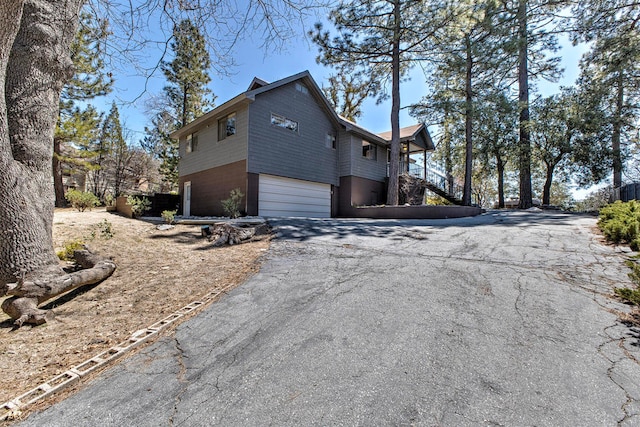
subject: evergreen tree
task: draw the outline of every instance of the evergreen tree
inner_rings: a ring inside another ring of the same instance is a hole
[[[92,192],[104,202],[107,191],[111,189],[116,197],[121,195],[122,184],[124,177],[124,168],[121,158],[125,155],[125,151],[127,146],[123,136],[123,132],[118,109],[114,101],[109,113],[102,124],[99,137],[90,151],[95,155],[91,161],[93,168],[90,178]]]
[[[517,132],[518,128],[517,117],[517,103],[511,99],[506,90],[485,93],[479,100],[476,115],[479,159],[483,169],[496,173],[497,185],[498,207],[505,208],[505,184],[507,165],[513,160],[517,141]]]
[[[400,146],[399,135],[400,89],[400,79],[417,60],[426,56],[435,33],[455,16],[459,12],[459,8],[455,8],[446,0],[419,1],[415,0],[358,0],[354,1],[341,1],[328,17],[340,35],[331,39],[328,32],[323,32],[321,23],[316,25],[316,29],[312,36],[320,51],[319,62],[328,65],[338,66],[342,74],[360,70],[372,80],[377,76],[386,76],[381,88],[385,87],[390,75],[392,104],[390,117],[391,125],[391,139],[387,204],[398,205]]]
[[[518,144],[520,208],[525,209],[533,206],[533,193],[531,183],[531,155],[530,118],[530,83],[532,79],[540,77],[555,81],[559,76],[558,64],[560,58],[546,58],[544,51],[556,52],[558,48],[557,37],[549,28],[553,21],[554,14],[566,5],[567,1],[557,0],[553,1],[541,0],[517,0],[510,6],[514,19],[514,46],[517,53],[517,69],[519,116],[519,140]]]
[[[572,10],[577,18],[575,35],[576,39],[591,42],[591,50],[582,57],[580,84],[584,92],[590,94],[591,102],[597,105],[597,110],[609,112],[600,122],[600,126],[609,129],[610,133],[608,137],[612,154],[613,184],[616,189],[621,186],[626,152],[629,144],[637,133],[640,126],[638,112],[640,108],[640,35],[637,26],[640,21],[640,5],[637,1],[625,0],[604,1],[600,0],[580,0]]]
[[[214,98],[207,86],[211,80],[208,74],[211,63],[205,40],[200,31],[189,19],[185,19],[174,27],[173,38],[170,47],[174,55],[173,61],[162,63],[162,69],[169,84],[164,87],[164,95],[167,101],[167,107],[158,112],[152,120],[152,126],[146,129],[147,134],[143,144],[148,150],[152,147],[161,162],[160,171],[164,182],[168,183],[173,190],[177,189],[178,179],[178,164],[179,158],[178,141],[171,140],[168,135],[173,131],[184,126],[206,112],[206,110],[214,106]]]
[[[89,106],[82,110],[75,105],[77,101],[84,101],[108,94],[112,90],[113,81],[110,74],[105,72],[104,55],[105,55],[104,44],[108,34],[108,27],[105,21],[97,20],[88,11],[83,11],[80,16],[80,25],[70,49],[70,54],[74,69],[74,73],[71,79],[67,81],[61,92],[60,99],[59,117],[54,136],[53,175],[54,179],[55,201],[57,208],[66,206],[63,183],[63,172],[72,173],[89,167],[84,163],[83,156],[74,148],[76,144],[86,145],[94,136],[96,129],[90,126],[96,124],[95,108]]]
[[[551,190],[555,175],[563,173],[568,165],[573,148],[573,144],[578,125],[577,106],[573,104],[576,98],[570,91],[565,89],[564,93],[544,98],[533,105],[532,112],[531,130],[533,146],[533,154],[544,166],[545,179],[542,196],[542,205],[550,205]]]

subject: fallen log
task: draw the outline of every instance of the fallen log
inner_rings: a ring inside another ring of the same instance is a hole
[[[203,230],[203,235],[206,235],[211,242],[213,247],[222,246],[226,244],[231,245],[249,242],[255,240],[256,237],[268,235],[270,232],[270,228],[265,222],[256,226],[246,226],[246,224],[219,223],[212,226],[210,226],[208,230]]]

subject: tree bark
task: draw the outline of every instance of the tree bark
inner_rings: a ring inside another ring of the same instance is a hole
[[[616,79],[616,105],[613,125],[612,140],[613,164],[613,185],[614,189],[620,188],[622,185],[622,170],[623,168],[621,146],[622,122],[622,111],[624,107],[624,77],[622,72],[618,72],[618,75]]]
[[[392,137],[390,150],[389,179],[387,195],[387,205],[397,205],[399,194],[399,160],[400,152],[399,123],[400,101],[400,4],[400,0],[394,0],[394,33],[392,45],[392,92],[391,127]]]
[[[54,146],[52,166],[53,172],[53,180],[55,195],[55,207],[63,208],[68,206],[67,205],[65,197],[64,188],[62,168],[62,162],[60,161],[61,151],[61,141],[54,137]]]
[[[69,47],[77,27],[82,0],[28,0],[24,2],[1,3],[0,10],[0,98],[0,218],[0,296],[9,293],[15,296],[2,304],[19,324],[25,321],[41,322],[41,313],[31,314],[33,308],[40,302],[54,295],[59,284],[71,282],[79,287],[84,279],[94,283],[96,278],[107,277],[114,270],[101,268],[88,270],[69,278],[61,268],[53,247],[52,232],[54,197],[52,178],[53,135],[58,114],[60,91],[64,83],[73,73]],[[41,297],[35,293],[33,285],[46,290]]]
[[[2,310],[11,317],[17,326],[21,326],[25,323],[38,324],[45,323],[51,316],[48,311],[36,308],[38,305],[54,297],[73,290],[82,286],[98,283],[111,275],[116,267],[115,263],[100,258],[86,250],[78,251],[74,254],[77,264],[83,269],[77,272],[57,276],[53,279],[29,281],[20,280],[15,283],[9,284],[7,294],[13,296],[2,303]]]
[[[502,156],[498,153],[496,153],[496,159],[498,175],[498,208],[505,208],[504,193],[504,179],[505,163],[502,158]]]
[[[519,132],[519,191],[520,197],[519,208],[524,209],[532,207],[531,164],[531,149],[529,123],[529,96],[528,73],[528,39],[527,6],[528,0],[519,0],[519,5],[517,15],[517,19],[519,24],[518,39],[519,58],[518,63],[519,101]]]
[[[465,170],[463,196],[463,205],[467,206],[471,205],[472,178],[473,150],[472,131],[473,119],[472,78],[473,62],[471,47],[471,41],[469,35],[465,35],[466,55],[465,104]]]
[[[543,196],[542,205],[550,205],[550,194],[554,171],[555,165],[551,164],[546,164],[546,177],[543,189]]]

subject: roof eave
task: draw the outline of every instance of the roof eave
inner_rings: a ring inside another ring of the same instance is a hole
[[[254,97],[247,96],[247,91],[233,98],[194,120],[185,126],[173,132],[169,136],[173,139],[179,139],[183,136],[192,133],[205,123],[220,116],[223,112],[243,103],[247,104],[253,101]]]

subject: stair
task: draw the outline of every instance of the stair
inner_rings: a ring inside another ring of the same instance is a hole
[[[462,206],[464,205],[462,200],[450,194],[434,184],[426,180],[426,188],[436,194],[450,202],[456,205]]]

